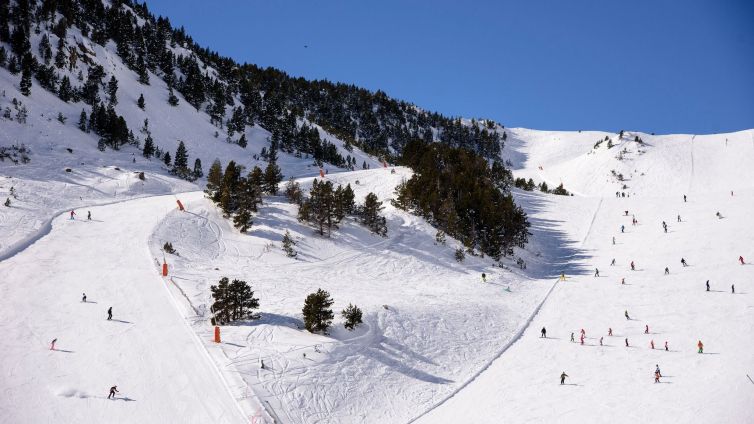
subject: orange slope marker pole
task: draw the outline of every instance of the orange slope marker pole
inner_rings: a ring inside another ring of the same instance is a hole
[[[214,342],[217,343],[221,343],[220,331],[220,327],[219,326],[215,326],[214,331]]]
[[[185,211],[184,207],[181,202],[180,200],[176,199],[177,204],[180,211]]]

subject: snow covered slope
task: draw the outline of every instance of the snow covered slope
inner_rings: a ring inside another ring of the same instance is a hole
[[[738,264],[739,255],[753,261],[754,228],[749,214],[754,206],[754,170],[748,165],[754,154],[754,131],[708,136],[642,136],[648,147],[625,141],[607,152],[604,144],[593,154],[593,140],[605,137],[605,133],[578,134],[514,130],[514,160],[520,169],[513,174],[559,184],[561,178],[567,188],[586,196],[554,197],[543,216],[559,228],[585,253],[579,260],[590,272],[566,272],[568,279],[557,286],[518,343],[464,389],[417,421],[423,423],[484,422],[754,422],[754,385],[754,291],[752,266]],[[611,168],[626,176],[626,189],[611,176]],[[661,384],[653,384],[656,364],[662,370]],[[622,161],[615,158],[618,149],[628,149]],[[566,386],[558,385],[561,372],[567,372]],[[578,341],[581,328],[587,333],[583,347]],[[704,354],[697,354],[697,341],[704,342]],[[540,328],[547,327],[547,339],[540,338]],[[615,191],[624,191],[631,196],[616,198]],[[710,280],[711,290],[705,291],[705,281]],[[593,277],[594,269],[599,268],[600,277]],[[576,343],[568,341],[575,332]],[[690,266],[679,264],[682,257]],[[665,234],[662,222],[669,224]],[[637,270],[629,269],[633,260]]]

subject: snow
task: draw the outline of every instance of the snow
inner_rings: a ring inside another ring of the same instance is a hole
[[[358,203],[371,191],[384,201],[389,237],[377,237],[349,217],[329,239],[296,220],[297,208],[280,196],[266,196],[249,234],[240,234],[201,193],[202,185],[174,179],[160,161],[144,159],[136,148],[99,152],[96,137],[75,128],[83,104],[66,104],[34,84],[30,98],[18,93],[18,77],[0,68],[0,108],[12,107],[11,98],[20,99],[30,112],[26,125],[0,117],[0,147],[23,142],[32,151],[30,164],[0,163],[0,202],[16,190],[10,209],[0,205],[0,351],[0,422],[173,422],[177,416],[196,422],[372,423],[669,421],[754,422],[754,338],[754,295],[751,266],[737,264],[738,255],[754,262],[754,227],[749,216],[754,204],[754,130],[714,135],[656,135],[627,131],[624,137],[600,131],[563,132],[505,128],[508,138],[502,154],[516,176],[556,186],[562,182],[574,197],[514,191],[532,221],[530,244],[514,253],[528,263],[524,271],[509,257],[497,268],[489,258],[467,256],[463,264],[452,259],[458,242],[449,238],[446,246],[435,244],[435,230],[423,220],[390,206],[395,186],[411,173],[402,167],[383,169],[379,161],[355,149],[356,164],[366,161],[373,170],[349,172],[329,166],[327,180],[353,186]],[[90,47],[94,59],[120,80],[117,109],[137,136],[146,117],[157,145],[173,154],[180,139],[186,143],[191,161],[201,157],[205,173],[213,160],[265,166],[251,156],[269,145],[265,128],[247,128],[248,148],[225,142],[226,134],[182,99],[177,107],[167,105],[167,86],[153,74],[145,87],[122,63],[112,47],[89,44],[74,27],[67,36]],[[224,276],[248,280],[261,302],[261,319],[222,327],[222,343],[212,343],[210,286]],[[332,293],[336,318],[330,335],[312,335],[301,328],[303,299],[320,287]],[[296,177],[306,191],[319,170],[309,159],[280,154],[279,163],[286,177]],[[364,310],[364,324],[352,332],[344,330],[339,312],[351,302]],[[158,276],[163,243],[170,241],[181,256],[167,255],[169,277]],[[298,259],[287,258],[281,250],[281,238],[287,229],[297,242]],[[583,328],[586,332],[585,347],[568,339]],[[106,400],[108,387],[117,384],[121,392],[115,401]],[[652,383],[655,363],[663,370],[662,384]],[[345,155],[344,143],[317,129]],[[142,92],[146,100],[145,112],[135,105]],[[695,353],[698,339],[705,343],[705,354]],[[114,321],[105,320],[107,307],[113,305]],[[557,384],[562,371],[570,375],[564,386]],[[188,208],[184,213],[175,209],[176,198]],[[548,339],[538,337],[542,326],[548,329]],[[48,349],[51,339],[58,338],[55,352]],[[68,118],[64,125],[56,120],[58,112]],[[83,291],[91,302],[79,302]]]

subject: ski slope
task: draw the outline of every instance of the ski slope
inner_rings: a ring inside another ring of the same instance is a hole
[[[749,214],[754,206],[754,172],[748,164],[754,156],[754,131],[712,136],[641,136],[649,145],[642,154],[634,142],[595,152],[590,141],[606,134],[553,133],[517,130],[511,144],[520,169],[515,174],[555,183],[561,180],[582,196],[554,198],[545,215],[554,222],[577,244],[586,272],[568,273],[565,283],[560,281],[519,341],[460,392],[418,419],[417,423],[580,422],[754,422],[754,385],[749,376],[754,375],[754,267],[737,263],[740,255],[751,262],[753,258],[754,227]],[[614,167],[629,175],[626,191],[609,175]],[[661,385],[653,383],[656,364],[662,371]],[[616,160],[617,150],[629,150],[622,161]],[[587,333],[583,347],[578,341],[581,328]],[[566,385],[558,385],[561,372],[567,372]],[[625,191],[630,197],[615,198],[615,190]],[[704,354],[696,353],[699,339],[704,343]],[[546,327],[548,338],[540,338],[540,328]],[[662,220],[669,224],[668,233],[663,232]],[[686,268],[679,263],[682,257],[690,264]],[[705,291],[705,280],[710,280],[711,290]],[[636,271],[630,271],[630,262],[635,261]],[[599,268],[600,276],[594,277],[594,268]],[[573,331],[577,342],[569,342]],[[614,337],[606,336],[610,327]],[[633,215],[639,223],[632,225]],[[671,273],[664,275],[666,265]]]

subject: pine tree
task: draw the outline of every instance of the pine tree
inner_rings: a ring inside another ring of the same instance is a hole
[[[315,178],[310,192],[310,198],[302,203],[299,209],[299,220],[308,222],[316,227],[320,235],[324,235],[327,229],[328,238],[333,227],[337,228],[337,224],[339,221],[335,203],[335,195],[332,182],[328,181],[319,181]]]
[[[177,106],[179,102],[179,101],[178,97],[174,94],[172,86],[169,88],[168,103],[172,106]]]
[[[5,48],[6,47],[0,46],[0,67],[4,67],[6,66],[7,56],[7,52]]]
[[[214,301],[211,308],[215,325],[222,325],[233,322],[237,320],[252,319],[258,319],[260,315],[254,314],[254,310],[259,308],[259,298],[253,298],[254,294],[247,282],[235,279],[230,283],[228,277],[222,277],[217,286],[213,285],[210,288]]]
[[[88,132],[87,129],[87,117],[86,113],[84,109],[82,109],[79,120],[78,124],[78,128],[82,131],[84,132]]]
[[[32,82],[32,78],[31,65],[23,65],[22,72],[22,76],[20,84],[20,92],[25,96],[29,96],[31,93]],[[26,61],[23,62],[26,63]]]
[[[163,159],[164,164],[168,166],[172,165],[171,164],[171,157],[169,152],[165,152]]]
[[[179,175],[184,175],[188,173],[188,157],[187,150],[183,141],[179,141],[179,144],[176,151],[173,168],[175,172]]]
[[[282,180],[283,176],[279,167],[276,162],[270,161],[267,166],[264,173],[264,191],[272,195],[277,195],[279,184]]]
[[[140,94],[140,95],[137,101],[137,105],[140,109],[144,110],[145,108],[145,102],[143,94]]]
[[[143,148],[142,153],[145,158],[149,158],[155,155],[155,147],[151,134],[148,133],[145,139]]]
[[[113,74],[110,79],[107,86],[107,91],[110,105],[114,106],[117,105],[117,99],[118,81]]]
[[[72,86],[71,86],[69,77],[65,74],[62,79],[61,83],[58,89],[58,97],[63,101],[67,103],[71,100],[73,93]]]
[[[341,316],[345,319],[344,327],[350,331],[354,329],[358,325],[362,323],[362,313],[361,309],[356,306],[349,303],[348,307],[341,312]]]
[[[380,215],[380,211],[383,209],[382,202],[380,202],[375,194],[370,192],[365,198],[365,202],[361,210],[361,222],[366,226],[374,233],[384,237],[387,237],[387,232],[386,219]]]
[[[65,52],[65,40],[62,38],[58,38],[57,49],[54,60],[55,65],[58,69],[62,69],[66,64],[67,58]]]
[[[236,209],[236,214],[233,220],[235,226],[242,232],[248,231],[252,224],[252,213],[257,211],[257,206],[261,201],[261,187],[255,183],[252,177],[253,171],[248,177],[240,182],[239,192],[237,196],[238,199]],[[254,169],[260,169],[256,167]]]
[[[287,256],[293,258],[297,257],[297,253],[293,247],[296,243],[291,236],[287,229],[282,241],[282,247]]]
[[[331,324],[334,317],[333,312],[331,308],[334,302],[331,298],[329,293],[319,288],[317,292],[309,294],[306,299],[302,310],[303,314],[305,328],[310,332],[314,332],[321,331],[327,335],[327,330]]]
[[[196,158],[195,161],[192,174],[194,179],[198,179],[203,177],[203,173],[202,164],[200,158]]]
[[[245,148],[247,147],[247,141],[245,135],[245,133],[243,133],[239,139],[237,143],[240,147]]]
[[[222,184],[224,176],[222,169],[222,165],[218,159],[215,159],[210,168],[208,172],[206,189],[205,192],[211,200],[218,202],[220,198],[220,191]]]

